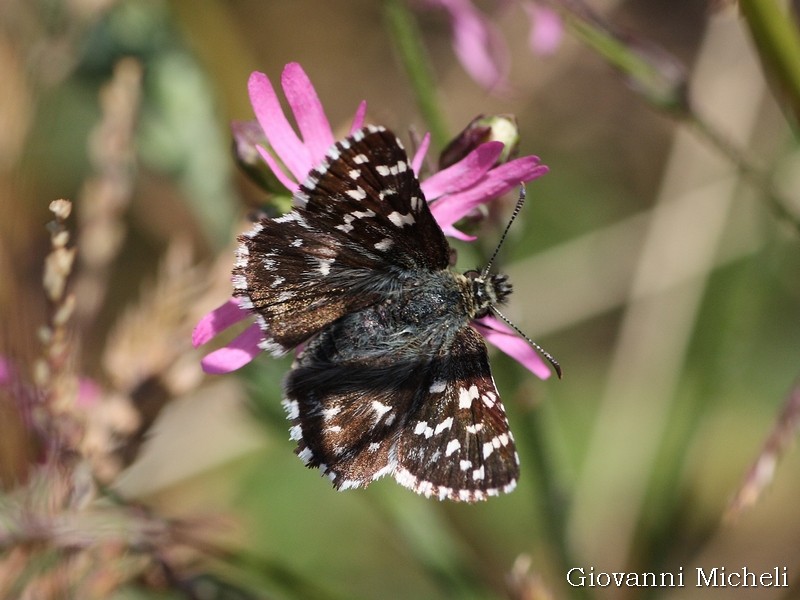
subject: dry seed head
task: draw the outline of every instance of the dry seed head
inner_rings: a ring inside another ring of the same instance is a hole
[[[72,207],[72,203],[68,200],[63,199],[59,199],[51,202],[49,206],[50,211],[54,214],[56,218],[62,221],[66,220],[69,216],[71,212]]]

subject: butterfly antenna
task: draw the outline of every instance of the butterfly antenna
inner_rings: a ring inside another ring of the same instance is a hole
[[[496,307],[492,306],[491,310],[504,322],[509,326],[531,346],[535,349],[550,363],[560,380],[562,377],[562,372],[561,367],[557,360],[548,352],[522,332],[519,328],[497,309]]]
[[[515,208],[495,249],[491,257],[482,271],[481,276],[485,278],[488,274],[493,263],[499,252],[499,251],[505,240],[512,224],[520,212],[524,204],[526,197],[526,190],[523,182],[522,184],[521,182],[519,196]]]

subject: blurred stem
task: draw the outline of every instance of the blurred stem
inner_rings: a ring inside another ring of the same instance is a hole
[[[434,145],[440,148],[444,147],[449,138],[444,116],[441,110],[436,91],[435,77],[427,56],[419,31],[412,15],[402,0],[384,0],[384,11],[387,28],[407,75],[420,111],[430,132]]]
[[[217,0],[204,2],[200,11],[196,3],[191,0],[170,0],[169,5],[175,13],[179,27],[184,31],[193,49],[207,67],[216,83],[215,91],[222,98],[225,115],[220,118],[220,126],[227,128],[231,118],[250,118],[252,111],[247,95],[242,93],[245,88],[250,73],[258,68],[258,61],[237,28],[230,3]]]
[[[778,219],[788,221],[800,235],[800,220],[787,207],[792,204],[776,190],[768,174],[760,167],[739,147],[696,111],[689,100],[685,70],[676,58],[662,49],[617,32],[581,0],[551,0],[551,5],[559,12],[565,23],[578,38],[594,50],[627,79],[631,87],[652,106],[667,113],[685,124],[735,165],[749,182],[762,191],[769,207]],[[800,39],[792,21],[785,12],[779,9],[775,0],[741,0],[740,4],[758,44],[764,61],[775,68],[789,96],[789,101],[794,110],[800,109]]]
[[[535,491],[535,500],[537,504],[541,522],[550,545],[555,551],[560,571],[564,573],[580,563],[572,555],[568,547],[567,516],[568,501],[554,475],[555,470],[549,455],[546,443],[548,429],[542,422],[542,411],[534,409],[528,412],[522,421],[524,430],[520,439],[526,440],[527,454],[535,464],[533,471],[537,479],[533,487]],[[572,597],[581,600],[591,597],[584,587],[571,588]]]
[[[739,0],[738,7],[748,26],[765,69],[780,89],[782,100],[786,103],[796,119],[800,119],[800,35],[786,2],[779,2],[775,0]]]
[[[800,236],[800,221],[787,207],[791,203],[777,191],[767,173],[754,165],[744,152],[696,112],[691,111],[681,120],[697,134],[734,164],[745,179],[749,181],[753,186],[762,191],[769,207],[777,218],[790,224]]]
[[[625,76],[633,88],[643,96],[651,104],[662,110],[678,114],[684,114],[689,110],[686,92],[686,82],[680,65],[672,56],[655,47],[636,42],[632,39],[627,39],[597,16],[580,0],[561,0],[555,4],[565,23],[578,38],[595,51],[614,68]]]
[[[344,596],[307,579],[284,563],[252,553],[244,551],[226,553],[216,552],[218,558],[223,561],[219,568],[229,581],[252,583],[258,584],[259,591],[263,592],[278,587],[283,593],[277,596],[283,598],[291,598],[299,600],[310,598],[322,600],[353,600],[354,596]],[[257,577],[257,581],[251,581],[253,574]]]
[[[391,539],[399,541],[407,547],[408,551],[433,584],[440,590],[442,597],[455,598],[466,600],[486,597],[489,592],[482,587],[478,565],[468,556],[467,545],[447,524],[435,500],[409,497],[407,493],[399,493],[395,486],[385,487],[386,493],[375,496],[376,500],[370,507],[380,513],[382,522],[391,528]]]

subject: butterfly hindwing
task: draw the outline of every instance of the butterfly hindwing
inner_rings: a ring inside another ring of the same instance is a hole
[[[458,289],[458,277],[447,271],[422,284],[417,295],[410,291],[405,303],[397,298],[349,315],[326,329],[303,350],[287,379],[285,405],[291,421],[291,437],[298,441],[297,452],[308,466],[320,468],[338,488],[363,487],[382,475],[392,475],[403,485],[423,495],[459,501],[474,501],[514,489],[518,475],[518,459],[506,417],[491,375],[485,346],[479,334],[466,323],[457,304],[440,303],[439,311],[434,305],[425,306],[426,286]],[[410,308],[411,304],[424,306],[419,314]]]
[[[513,490],[519,476],[519,461],[511,431],[491,373],[485,345],[479,333],[467,325],[461,329],[428,369],[422,387],[426,395],[407,416],[408,420],[398,444],[396,479],[403,485],[425,495],[463,501],[474,501]]]
[[[306,346],[297,358],[285,382],[286,396],[284,404],[291,422],[291,437],[299,442],[296,451],[307,466],[320,468],[333,482],[337,488],[360,487],[385,474],[394,472],[396,465],[396,443],[419,389],[419,376],[425,369],[425,359],[410,348],[387,342],[396,331],[390,305],[373,306],[346,316],[323,331]]]

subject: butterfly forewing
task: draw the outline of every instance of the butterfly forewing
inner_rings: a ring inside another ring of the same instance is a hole
[[[431,214],[404,150],[395,136],[383,128],[369,126],[331,147],[324,162],[310,173],[293,198],[294,210],[278,218],[264,218],[249,232],[241,236],[233,280],[235,291],[244,307],[256,310],[265,338],[263,347],[278,354],[293,348],[343,315],[374,303],[399,275],[407,271],[443,269],[448,264],[449,246]]]
[[[327,153],[327,161],[307,178],[294,198],[294,203],[302,213],[325,216],[320,219],[336,231],[344,233],[356,252],[373,255],[385,270],[390,265],[404,269],[426,268],[432,270],[446,268],[449,260],[449,246],[440,228],[432,216],[403,147],[394,134],[380,127],[369,127],[338,143]]]

